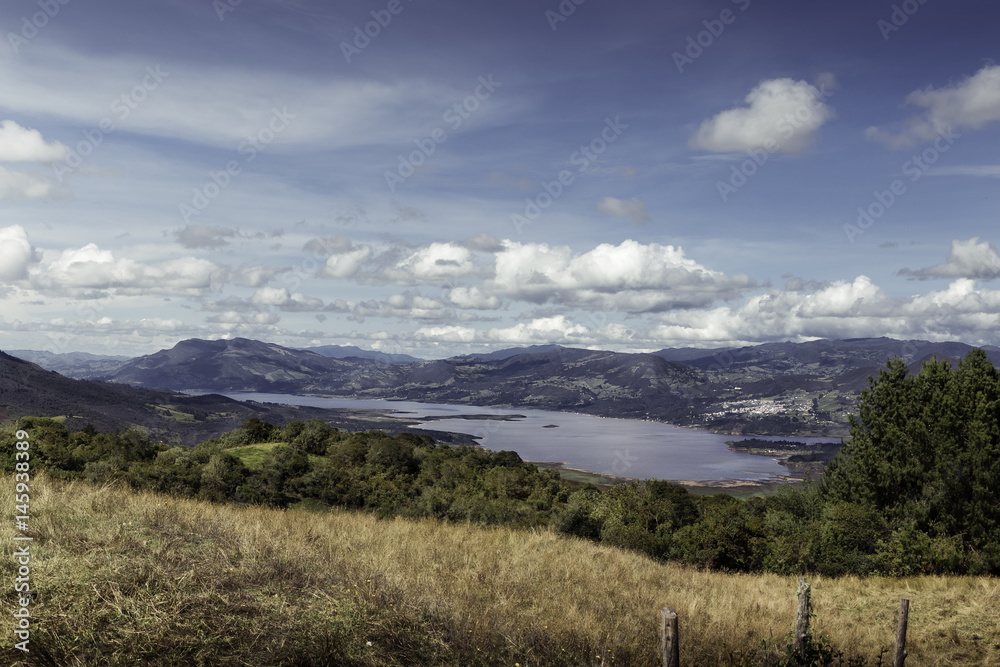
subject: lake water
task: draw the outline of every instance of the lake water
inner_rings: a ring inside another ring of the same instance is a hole
[[[449,418],[427,422],[422,428],[471,434],[479,437],[482,446],[494,451],[511,450],[527,461],[565,463],[567,467],[635,479],[695,480],[699,481],[730,480],[764,481],[787,473],[787,469],[768,457],[730,451],[725,442],[743,437],[717,434],[658,422],[605,418],[573,413],[380,400],[311,397],[261,393],[225,394],[233,399],[333,408],[392,410],[405,417],[439,416]],[[465,420],[457,416],[472,415],[524,416],[514,420]],[[805,442],[837,441],[830,438],[793,438]]]

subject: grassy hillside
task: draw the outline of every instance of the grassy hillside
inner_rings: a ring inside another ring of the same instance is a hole
[[[740,665],[761,663],[761,640],[780,646],[794,616],[795,579],[770,575],[728,575],[698,571],[552,533],[477,528],[428,520],[378,520],[370,515],[345,512],[319,513],[229,506],[41,477],[32,480],[31,497],[33,614],[29,655],[13,648],[13,618],[0,613],[0,663],[18,665],[514,665],[656,665],[658,609],[669,604],[681,615],[682,660],[689,665],[717,665],[741,655]],[[814,579],[816,627],[836,645],[872,658],[891,646],[895,630],[895,609],[901,596],[911,597],[909,665],[991,665],[1000,662],[1000,582],[993,578]],[[13,545],[14,479],[0,477],[0,542]],[[16,564],[9,556],[0,561],[3,605],[14,608]]]

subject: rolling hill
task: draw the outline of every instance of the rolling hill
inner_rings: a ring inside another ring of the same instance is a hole
[[[388,421],[377,412],[314,408],[238,401],[216,394],[193,396],[174,391],[140,387],[126,384],[71,379],[0,351],[0,408],[5,408],[11,420],[23,416],[60,417],[71,428],[81,428],[90,422],[96,429],[111,431],[136,426],[146,429],[156,439],[176,444],[192,445],[237,428],[246,418],[255,417],[280,425],[292,420],[319,418],[345,430],[362,430],[389,426],[395,431],[409,431],[407,423],[401,420]],[[469,438],[433,431],[433,436],[444,441],[469,442]],[[426,434],[426,430],[416,432]]]

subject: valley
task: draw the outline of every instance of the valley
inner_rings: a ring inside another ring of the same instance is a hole
[[[887,359],[900,355],[915,373],[925,359],[942,358],[954,363],[972,348],[962,343],[937,343],[876,338],[767,344],[753,347],[714,350],[668,349],[648,354],[630,354],[549,346],[519,348],[482,355],[468,355],[429,361],[412,361],[407,358],[360,358],[344,348],[316,348],[339,357],[237,338],[217,341],[186,340],[167,350],[129,360],[76,359],[65,356],[35,356],[40,361],[80,379],[178,391],[223,392],[266,392],[335,397],[373,398],[513,408],[527,408],[659,421],[736,435],[813,436],[844,437],[859,393]],[[992,361],[1000,363],[1000,349],[985,348]]]

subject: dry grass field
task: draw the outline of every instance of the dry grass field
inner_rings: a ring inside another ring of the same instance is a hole
[[[730,575],[698,571],[543,531],[528,532],[408,520],[383,520],[357,513],[241,508],[38,477],[31,482],[31,580],[34,591],[29,654],[14,648],[14,620],[14,482],[10,476],[0,479],[0,535],[5,555],[0,563],[4,612],[0,617],[0,663],[18,665],[521,665],[657,665],[659,608],[670,605],[679,611],[682,660],[685,665],[774,664],[794,620],[796,579],[770,575]],[[814,629],[847,655],[890,663],[899,597],[911,598],[908,665],[1000,665],[1000,581],[991,578],[813,579]]]

